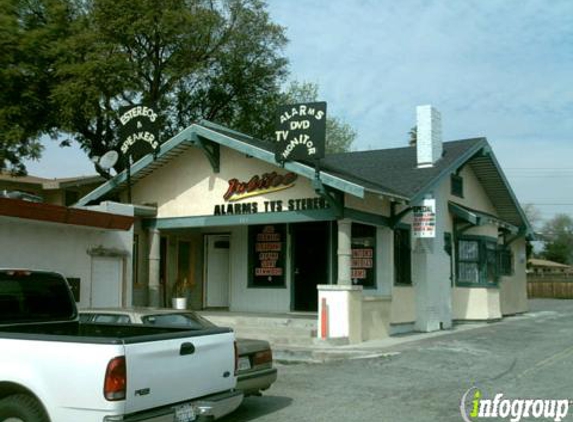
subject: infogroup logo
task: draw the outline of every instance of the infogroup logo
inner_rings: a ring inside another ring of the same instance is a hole
[[[537,419],[558,422],[562,421],[567,415],[569,410],[570,400],[566,399],[512,399],[504,398],[504,393],[499,393],[495,394],[493,399],[485,399],[481,390],[476,387],[472,387],[463,394],[460,405],[460,409],[462,417],[465,422],[472,422],[490,418],[507,419],[511,422],[518,422],[525,418],[529,420]]]

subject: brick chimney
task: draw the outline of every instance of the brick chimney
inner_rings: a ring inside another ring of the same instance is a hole
[[[417,152],[417,164],[418,168],[432,167],[437,160],[441,158],[442,154],[442,139],[441,114],[434,108],[430,104],[416,107],[417,115],[417,140],[416,144]]]

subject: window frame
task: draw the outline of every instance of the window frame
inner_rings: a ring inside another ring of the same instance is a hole
[[[494,288],[498,287],[499,280],[501,276],[499,264],[499,255],[500,247],[496,238],[487,236],[471,235],[463,235],[456,238],[455,247],[455,285],[459,287],[471,287]],[[475,263],[477,264],[478,274],[478,282],[460,281],[460,263]],[[477,259],[460,259],[460,242],[476,242],[478,254]]]
[[[464,182],[463,177],[457,174],[452,174],[450,179],[451,187],[450,191],[451,195],[461,198],[464,198]]]
[[[394,286],[413,286],[412,277],[412,238],[411,227],[406,225],[394,228],[393,232],[393,252],[394,256],[393,260],[394,270]],[[397,240],[397,236],[403,236],[403,239],[407,239],[407,244],[402,243],[398,244]],[[403,280],[407,278],[407,282]],[[398,233],[403,233],[399,235]]]

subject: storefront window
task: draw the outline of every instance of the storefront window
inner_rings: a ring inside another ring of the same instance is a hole
[[[361,285],[368,288],[376,288],[375,266],[376,246],[376,227],[357,223],[352,223],[352,250],[351,273],[351,277],[353,285]]]
[[[249,287],[260,288],[286,288],[285,277],[286,247],[286,224],[271,224],[269,225],[249,226]]]

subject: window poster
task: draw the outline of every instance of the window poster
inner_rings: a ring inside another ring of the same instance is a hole
[[[361,285],[365,287],[376,287],[375,274],[376,227],[356,223],[352,223],[352,236],[351,277],[353,285]]]
[[[249,244],[250,270],[249,287],[285,287],[286,239],[286,224],[269,224],[265,225],[249,226]]]

